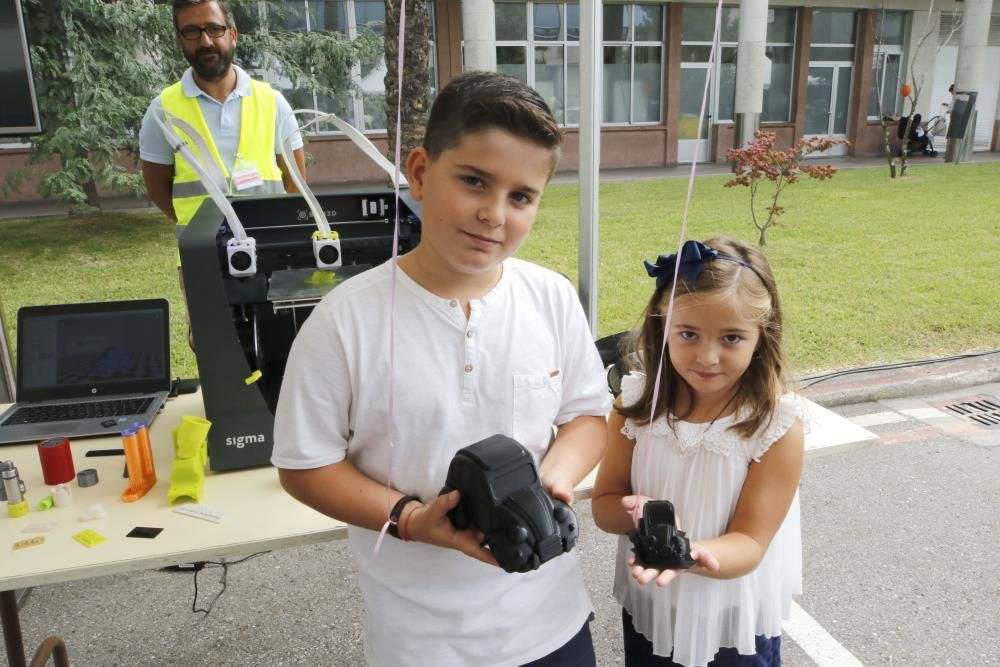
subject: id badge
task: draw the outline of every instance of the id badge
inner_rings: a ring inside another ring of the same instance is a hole
[[[236,191],[240,191],[257,186],[264,185],[257,166],[251,162],[242,162],[241,168],[234,170],[232,177],[232,183],[233,187]]]

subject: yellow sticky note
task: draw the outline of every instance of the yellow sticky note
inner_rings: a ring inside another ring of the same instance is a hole
[[[107,539],[92,529],[87,529],[73,536],[74,539],[84,546],[90,548],[105,541]]]
[[[45,540],[45,536],[38,536],[16,542],[13,546],[13,550],[18,550],[42,544]]]

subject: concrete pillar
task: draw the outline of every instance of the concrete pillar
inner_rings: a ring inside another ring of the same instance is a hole
[[[752,140],[753,134],[759,127],[760,114],[762,110],[763,87],[765,72],[765,51],[767,30],[768,8],[768,0],[740,0],[737,57],[737,66],[735,100],[736,131],[735,142],[737,147],[744,147]]]
[[[682,5],[677,2],[670,2],[666,5],[667,17],[667,35],[665,52],[666,56],[667,72],[665,87],[664,121],[666,126],[667,136],[667,143],[666,164],[677,164],[678,156],[678,145],[680,110],[680,73],[682,33]]]
[[[462,0],[461,4],[462,18],[462,30],[464,42],[464,70],[496,71],[495,19],[494,4],[491,0]]]
[[[960,40],[955,79],[955,91],[973,91],[983,94],[985,58],[992,10],[992,0],[965,0],[963,4],[962,23],[960,30]],[[949,139],[945,161],[955,161],[959,140]],[[979,122],[987,122],[991,113],[980,114]],[[968,131],[971,143],[975,127],[970,125]]]

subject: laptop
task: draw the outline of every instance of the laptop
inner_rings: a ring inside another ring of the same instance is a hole
[[[151,423],[164,403],[170,390],[168,301],[162,299],[21,307],[17,315],[16,402],[0,415],[0,444],[36,441],[57,436],[74,437],[116,434],[136,421]]]

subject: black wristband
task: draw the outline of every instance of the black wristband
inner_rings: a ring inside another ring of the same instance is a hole
[[[415,501],[420,501],[419,497],[412,495],[406,495],[399,499],[389,512],[389,521],[388,534],[395,538],[400,539],[398,527],[402,512],[409,503]]]

